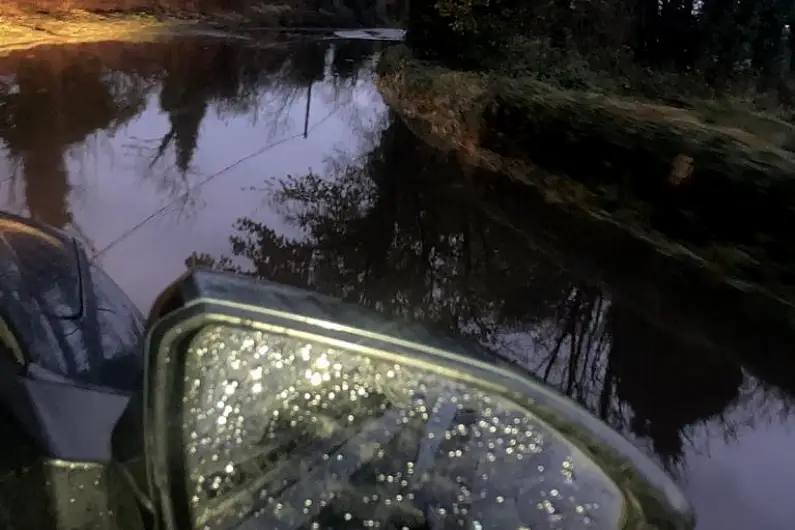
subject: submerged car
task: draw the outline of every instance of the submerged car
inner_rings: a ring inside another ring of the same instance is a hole
[[[180,530],[394,528],[546,529],[693,528],[692,508],[672,480],[633,446],[585,410],[474,343],[437,333],[415,323],[390,321],[360,307],[305,290],[213,271],[190,271],[176,281],[156,302],[147,323],[117,285],[88,259],[80,244],[68,234],[6,213],[0,217],[2,244],[0,327],[0,414],[4,423],[0,477],[0,529]]]

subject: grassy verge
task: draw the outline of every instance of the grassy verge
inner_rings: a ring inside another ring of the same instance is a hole
[[[795,238],[790,227],[795,219],[795,155],[789,150],[794,131],[789,124],[771,115],[705,101],[678,108],[586,89],[566,90],[531,76],[457,72],[417,61],[403,48],[396,48],[382,58],[378,86],[389,103],[430,141],[445,149],[454,149],[474,162],[541,189],[548,199],[617,226],[655,245],[660,251],[713,271],[740,289],[764,294],[790,304],[795,302]]]
[[[152,15],[136,13],[124,14],[99,14],[76,10],[57,15],[19,12],[0,15],[0,54],[47,44],[62,44],[111,40],[120,41],[137,41],[149,39],[169,31],[180,30],[192,25],[190,21],[174,18],[156,17]]]
[[[137,11],[95,12],[75,9],[61,10],[51,12],[27,11],[4,5],[0,6],[0,53],[48,44],[63,44],[112,40],[117,41],[140,41],[157,37],[169,32],[204,31],[220,30],[238,33],[256,29],[299,28],[311,29],[355,27],[366,21],[357,21],[353,12],[342,8],[336,12],[307,9],[300,0],[285,0],[273,2],[249,2],[234,10],[187,10],[160,8],[156,11]]]

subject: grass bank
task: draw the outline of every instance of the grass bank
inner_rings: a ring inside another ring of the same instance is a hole
[[[64,44],[113,40],[118,41],[138,41],[150,39],[169,31],[180,30],[192,25],[190,22],[174,18],[165,18],[139,13],[123,14],[100,14],[77,10],[55,16],[49,14],[17,12],[0,15],[0,54],[47,44]]]
[[[471,161],[540,189],[548,200],[617,226],[656,246],[658,250],[721,276],[741,290],[765,294],[789,305],[795,304],[795,236],[790,228],[795,221],[795,154],[791,151],[794,128],[776,116],[711,101],[691,101],[684,109],[589,89],[566,90],[532,76],[453,71],[416,60],[405,48],[394,48],[381,59],[378,86],[387,101],[429,141],[446,149],[453,149]]]
[[[399,26],[400,11],[394,6],[399,1],[382,3],[381,8],[361,9],[357,12],[347,7],[344,2],[329,3],[330,9],[315,9],[308,0],[275,0],[224,2],[217,0],[196,0],[189,2],[178,0],[74,0],[68,3],[55,0],[14,0],[0,5],[0,53],[43,45],[107,41],[146,41],[169,33],[203,32],[207,33],[219,31],[239,33],[265,29],[299,29],[350,28],[362,26]]]

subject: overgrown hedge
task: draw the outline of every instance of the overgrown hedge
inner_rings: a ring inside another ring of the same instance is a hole
[[[421,58],[439,60],[450,67],[469,69],[478,68],[502,55],[511,39],[517,34],[525,30],[526,17],[518,16],[529,8],[527,0],[427,0],[429,1],[410,1],[408,26],[407,43]]]

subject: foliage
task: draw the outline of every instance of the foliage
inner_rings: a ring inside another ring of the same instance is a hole
[[[513,34],[523,28],[522,20],[515,15],[524,9],[522,0],[441,0],[436,2],[410,2],[407,39],[415,52],[426,58],[443,59],[447,64],[469,69],[479,67],[492,57],[498,55]]]
[[[511,0],[442,0],[435,2],[412,3],[409,21],[409,43],[418,57],[437,59],[452,67],[482,70],[539,69],[543,77],[554,67],[554,74],[566,88],[582,88],[590,85],[595,72],[603,86],[607,78],[614,79],[613,86],[627,92],[639,90],[642,95],[664,96],[659,93],[653,94],[655,85],[662,80],[666,86],[681,84],[685,92],[699,91],[702,97],[753,92],[764,106],[792,106],[795,100],[789,73],[795,68],[795,38],[789,26],[795,26],[795,0],[605,0],[575,3],[558,0],[537,0],[526,2]]]
[[[493,0],[440,0],[434,5],[443,19],[448,19],[449,26],[457,33],[477,33],[479,28],[483,23],[479,24],[478,12],[488,7]]]

